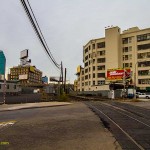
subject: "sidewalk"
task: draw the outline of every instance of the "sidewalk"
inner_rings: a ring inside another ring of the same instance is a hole
[[[4,104],[0,105],[0,112],[3,111],[10,111],[24,109],[38,108],[47,107],[62,106],[66,105],[70,105],[72,103],[64,102],[42,102],[38,103],[31,103],[17,104]]]

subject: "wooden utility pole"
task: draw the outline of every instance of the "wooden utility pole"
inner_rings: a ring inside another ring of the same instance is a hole
[[[67,71],[65,67],[65,71],[64,82],[64,92],[66,92],[66,73]]]

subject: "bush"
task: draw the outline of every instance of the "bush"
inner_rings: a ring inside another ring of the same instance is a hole
[[[64,93],[62,94],[58,97],[58,101],[63,102],[69,101],[68,95]]]

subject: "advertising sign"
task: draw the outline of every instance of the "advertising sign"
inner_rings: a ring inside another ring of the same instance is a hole
[[[30,67],[30,71],[34,73],[35,71],[35,67],[31,66]]]
[[[19,80],[24,80],[28,79],[28,74],[23,74],[25,75],[19,75]]]
[[[109,80],[113,80],[111,81],[116,80],[123,80],[125,74],[125,78],[127,79],[131,78],[131,69],[110,69],[108,70],[107,71],[107,79]]]
[[[81,66],[78,66],[77,69],[77,73],[80,73],[81,71]]]
[[[29,57],[28,56],[28,50],[26,49],[22,51],[21,50],[20,57],[21,59]]]

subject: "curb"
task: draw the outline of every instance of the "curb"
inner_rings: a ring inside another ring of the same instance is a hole
[[[25,107],[13,109],[5,108],[2,110],[0,110],[0,112],[11,111],[19,110],[26,109],[31,109],[40,108],[51,107],[55,107],[62,106],[71,105],[69,104],[61,104],[59,105],[44,106],[37,106]]]

